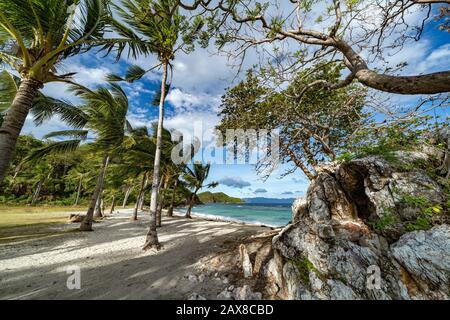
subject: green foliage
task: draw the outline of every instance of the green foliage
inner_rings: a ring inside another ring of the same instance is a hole
[[[331,83],[336,83],[339,79],[342,66],[337,64],[325,64],[320,62],[312,67],[302,70],[295,75],[288,87],[278,92],[263,84],[261,78],[252,71],[247,72],[247,78],[236,86],[229,89],[222,98],[221,113],[221,122],[217,128],[223,133],[228,129],[248,129],[263,128],[269,130],[278,129],[280,134],[280,155],[283,162],[290,162],[294,164],[310,176],[314,176],[314,172],[320,163],[329,160],[334,160],[336,156],[347,151],[347,145],[353,143],[349,138],[358,126],[363,126],[368,116],[363,109],[367,90],[357,85],[352,85],[336,90],[330,90],[320,86],[316,86],[307,90],[309,84],[319,79],[325,79]],[[277,71],[269,68],[266,75],[275,79]],[[246,156],[246,150],[238,150],[239,156]],[[299,55],[305,54],[299,51]]]
[[[292,264],[296,267],[299,272],[299,275],[305,284],[309,285],[310,283],[309,275],[311,271],[315,273],[318,277],[323,279],[323,277],[320,272],[316,269],[312,263],[308,258],[305,257],[301,259],[292,259],[290,260]]]
[[[416,207],[423,207],[429,205],[430,203],[428,199],[426,197],[422,196],[403,195],[401,200],[405,203]]]
[[[110,20],[109,13],[107,9],[108,1],[104,0],[69,0],[65,1],[53,0],[0,0],[0,63],[5,63],[18,72],[20,76],[34,79],[43,83],[65,78],[56,76],[56,68],[59,63],[66,58],[89,50],[96,45],[96,41],[102,39]]]
[[[430,229],[433,225],[434,219],[441,215],[445,214],[443,206],[440,204],[434,204],[430,202],[430,200],[423,196],[402,195],[401,201],[408,205],[415,207],[420,209],[420,214],[414,222],[410,222],[406,225],[406,229],[408,232],[413,231],[422,230],[426,230]]]
[[[337,161],[342,162],[347,162],[352,160],[356,158],[356,155],[349,152],[343,152],[337,157],[336,158]]]
[[[245,202],[242,199],[231,197],[222,192],[214,193],[208,191],[198,194],[199,200],[203,203],[241,203]]]
[[[379,124],[377,123],[370,123],[368,126],[360,128],[352,137],[352,143],[347,146],[348,148],[347,152],[357,157],[363,157],[369,155],[380,155],[384,157],[389,161],[395,162],[395,157],[391,154],[395,151],[405,150],[404,151],[414,150],[421,146],[424,142],[429,140],[439,130],[445,129],[448,125],[446,122],[436,122],[437,119],[427,116],[415,117],[398,120],[388,123]],[[437,145],[435,142],[433,145]]]
[[[209,175],[210,168],[210,164],[204,165],[198,162],[197,162],[192,165],[192,169],[188,166],[185,167],[185,172],[183,178],[186,183],[187,187],[193,190],[195,195],[200,189],[205,188],[215,188],[218,184],[217,182],[213,182],[205,185],[205,183]]]
[[[383,214],[384,215],[375,221],[370,221],[369,223],[375,230],[380,231],[384,231],[398,221],[397,216],[388,210],[384,210],[387,211]]]
[[[408,223],[406,227],[406,231],[410,232],[415,231],[425,230],[429,230],[432,226],[430,223],[428,218],[421,216],[423,217],[418,217],[415,222]]]

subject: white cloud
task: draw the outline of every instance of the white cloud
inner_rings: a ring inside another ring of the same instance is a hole
[[[450,44],[446,44],[441,46],[433,51],[423,60],[418,64],[417,69],[418,72],[427,72],[447,70],[450,65]]]
[[[203,92],[197,93],[188,93],[178,88],[175,88],[170,91],[167,97],[167,101],[171,102],[177,110],[178,109],[187,110],[195,108],[208,109],[217,112],[218,108],[220,104],[220,96],[215,96],[207,94]]]
[[[86,67],[79,63],[74,61],[73,63],[67,64],[62,68],[62,73],[76,73],[73,78],[73,81],[87,87],[92,88],[106,83],[106,76],[111,72],[108,68],[104,67],[98,67],[92,68]],[[68,85],[63,83],[57,82],[51,82],[46,84],[43,90],[44,94],[54,98],[67,100],[73,102],[78,102],[79,100],[74,95],[67,91]]]
[[[36,138],[41,139],[45,135],[51,132],[65,130],[70,128],[62,121],[58,117],[54,117],[40,126],[36,126],[33,121],[30,114],[27,118],[21,133],[23,135],[31,135]]]
[[[207,142],[211,141],[214,137],[212,132],[220,120],[216,114],[210,112],[196,111],[180,113],[172,117],[165,120],[165,127],[171,129],[175,129],[183,133],[187,137],[192,137],[195,135],[196,137],[203,136],[203,141]]]

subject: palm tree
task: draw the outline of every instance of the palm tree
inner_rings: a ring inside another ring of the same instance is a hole
[[[126,138],[122,148],[121,149],[121,172],[123,176],[133,176],[137,178],[142,175],[139,190],[137,196],[136,201],[131,220],[137,220],[138,212],[142,207],[145,197],[145,192],[147,188],[149,174],[153,169],[153,163],[156,146],[152,138],[149,134],[147,127],[141,127],[137,128],[131,128],[130,133]]]
[[[69,140],[57,141],[36,150],[28,157],[31,159],[42,157],[50,153],[61,153],[74,151],[80,146],[81,142],[89,140],[89,134],[95,135],[94,141],[90,146],[94,152],[99,153],[103,158],[97,178],[96,184],[85,219],[81,222],[80,230],[85,231],[91,231],[95,208],[100,199],[103,189],[106,171],[111,158],[117,150],[121,147],[125,137],[125,133],[129,125],[126,119],[126,115],[128,110],[128,99],[121,87],[116,84],[110,84],[110,88],[100,88],[94,91],[78,85],[72,85],[71,90],[86,103],[82,106],[73,108],[78,110],[78,121],[73,121],[73,123],[79,122],[76,129],[53,132],[45,136],[45,138],[69,138]],[[51,110],[42,109],[37,116],[43,118],[52,116],[56,113]]]
[[[210,168],[210,164],[203,165],[197,162],[193,164],[192,169],[187,166],[185,168],[185,173],[183,177],[186,182],[188,187],[193,191],[189,200],[188,209],[186,213],[186,218],[191,218],[191,214],[192,208],[195,202],[195,199],[199,190],[203,188],[214,188],[218,186],[218,182],[214,182],[204,185],[209,175]]]
[[[163,133],[164,113],[164,102],[170,87],[168,80],[168,70],[172,70],[171,63],[177,51],[184,49],[188,46],[192,47],[192,43],[202,26],[201,18],[197,18],[191,26],[179,12],[179,0],[122,0],[121,4],[125,9],[113,4],[113,6],[122,19],[130,28],[115,22],[115,31],[122,35],[132,39],[141,37],[142,41],[146,45],[147,50],[157,55],[159,63],[156,67],[162,66],[162,79],[159,97],[159,114],[157,131],[156,148],[153,171],[150,210],[150,226],[143,249],[160,248],[157,232],[157,215],[158,193],[160,182],[162,137]],[[139,79],[146,73],[156,68],[145,70],[137,66],[132,66],[124,79],[116,76],[111,77],[116,80],[134,81]],[[179,40],[181,32],[184,36]]]
[[[76,184],[76,194],[73,206],[77,206],[79,203],[79,199],[80,201],[81,194],[90,174],[90,172],[86,171],[84,167],[76,167],[72,169],[71,169],[67,175],[67,179],[72,182],[73,180]]]
[[[160,170],[161,156],[162,134],[164,118],[164,103],[167,93],[168,66],[174,55],[174,50],[178,37],[180,17],[176,11],[172,12],[173,4],[174,1],[170,0],[153,1],[143,0],[137,2],[130,0],[123,0],[122,5],[126,7],[127,11],[117,7],[118,12],[127,24],[146,37],[144,41],[150,45],[154,49],[162,66],[162,79],[160,93],[158,126],[157,131],[156,148],[154,160],[150,209],[150,224],[144,249],[148,249],[152,247],[159,249],[160,246],[157,234],[157,207],[158,189],[160,182]],[[138,78],[144,74],[142,69],[136,67],[130,71],[134,78]]]
[[[58,74],[57,69],[61,62],[67,58],[89,50],[102,38],[107,24],[110,19],[107,7],[109,0],[0,0],[0,62],[8,65],[20,75],[21,80],[14,98],[7,107],[8,109],[2,120],[0,131],[0,182],[2,181],[6,173],[20,133],[38,91],[45,83],[57,81],[68,82],[73,74]]]
[[[31,204],[32,206],[35,205],[38,200],[43,186],[47,179],[49,179],[52,173],[52,166],[47,163],[43,162],[44,163],[40,162],[36,164],[34,168],[35,168],[34,172],[35,172],[34,178],[36,181],[35,186],[35,190],[32,197]]]

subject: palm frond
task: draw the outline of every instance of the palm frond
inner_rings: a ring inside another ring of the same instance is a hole
[[[141,79],[146,73],[146,70],[143,69],[137,65],[133,65],[128,68],[128,69],[125,76],[125,80],[130,83]]]
[[[5,70],[0,73],[0,113],[3,112],[9,108],[17,92],[18,88],[18,84],[19,80],[11,74]]]
[[[78,148],[81,142],[80,140],[64,140],[66,141],[53,142],[43,147],[33,150],[24,160],[24,162],[27,162],[39,160],[50,154],[62,154],[72,152]]]
[[[60,131],[56,131],[49,133],[44,136],[44,139],[47,139],[57,137],[69,137],[81,140],[86,140],[89,132],[88,130],[64,130]]]
[[[109,82],[118,82],[125,81],[125,79],[116,74],[112,73],[110,73],[106,76],[106,80]]]
[[[33,102],[33,106],[31,112],[34,117],[34,121],[36,125],[42,125],[46,121],[50,120],[53,116],[59,116],[61,120],[71,127],[78,128],[83,128],[87,121],[87,117],[85,113],[81,109],[67,101],[57,99],[45,96],[41,93],[39,93]]]

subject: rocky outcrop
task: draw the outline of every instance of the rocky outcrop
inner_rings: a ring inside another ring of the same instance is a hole
[[[289,299],[450,299],[450,228],[448,224],[448,193],[444,192],[447,180],[438,178],[430,168],[438,167],[439,158],[423,152],[399,152],[386,159],[380,156],[371,156],[339,164],[329,164],[322,167],[317,178],[310,186],[306,199],[300,199],[293,206],[293,222],[272,240],[273,258],[261,268],[260,276],[265,279],[265,293],[266,297]]]
[[[69,222],[72,223],[79,223],[83,221],[85,217],[85,215],[79,214],[70,214],[69,217]]]

